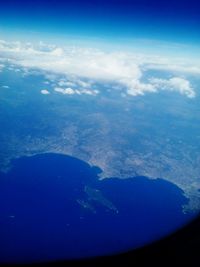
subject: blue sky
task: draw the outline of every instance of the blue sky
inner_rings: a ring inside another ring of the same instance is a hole
[[[155,1],[151,0],[85,0],[78,1],[78,0],[61,1],[57,0],[42,0],[16,1],[8,0],[0,3],[0,27],[1,33],[6,33],[11,35],[15,33],[24,32],[34,32],[40,35],[70,35],[77,36],[81,38],[85,37],[102,38],[109,40],[116,40],[129,38],[150,39],[171,42],[186,43],[199,45],[200,41],[200,2],[192,0]]]

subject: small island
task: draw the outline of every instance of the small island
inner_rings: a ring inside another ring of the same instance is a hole
[[[103,196],[103,195],[100,190],[94,188],[88,187],[90,186],[85,186],[84,189],[85,193],[87,194],[88,198],[89,201],[93,201],[97,202],[102,205],[106,207],[110,210],[114,211],[115,213],[119,213],[118,209],[117,209],[113,203]]]

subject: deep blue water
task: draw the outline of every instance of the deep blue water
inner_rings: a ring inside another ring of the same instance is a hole
[[[7,174],[0,173],[0,262],[27,262],[77,258],[123,252],[149,243],[162,237],[183,225],[190,219],[192,215],[183,215],[181,206],[188,202],[182,192],[177,186],[162,179],[151,180],[146,177],[136,177],[122,180],[115,178],[106,179],[102,181],[98,181],[98,168],[91,167],[86,163],[75,158],[57,154],[44,154],[31,157],[24,157],[14,161],[13,166]],[[92,191],[99,190],[101,196],[113,204],[116,211],[96,200],[86,193],[85,186],[92,188]],[[81,200],[88,203],[92,209],[81,206],[76,200]]]

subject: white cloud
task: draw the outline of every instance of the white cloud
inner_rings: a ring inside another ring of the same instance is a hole
[[[55,82],[57,73],[67,77],[59,81],[55,91],[64,94],[96,94],[93,90],[87,88],[92,88],[92,82],[103,82],[114,83],[124,88],[127,94],[134,96],[138,95],[142,95],[148,92],[157,92],[164,89],[172,91],[176,91],[189,97],[194,97],[195,93],[189,81],[177,76],[168,80],[159,79],[156,77],[146,82],[142,82],[143,75],[145,70],[158,69],[173,71],[178,71],[182,73],[200,73],[200,67],[187,65],[184,60],[172,60],[158,56],[137,55],[129,53],[117,52],[106,52],[89,48],[65,47],[58,47],[54,45],[50,45],[40,42],[39,45],[33,45],[30,43],[10,42],[0,41],[0,57],[8,60],[15,65],[21,66],[27,69],[35,68],[46,72],[51,72],[47,75],[54,76],[51,82]],[[68,77],[74,77],[70,80],[67,80]]]
[[[157,92],[157,91],[152,84],[148,83],[143,83],[138,80],[127,80],[125,84],[127,85],[127,94],[130,95],[135,96],[139,95],[143,95],[148,92]]]
[[[40,91],[42,92],[41,93],[45,95],[50,94],[50,92],[48,90],[44,89]]]
[[[161,70],[179,73],[182,73],[194,75],[200,75],[200,67],[191,65],[189,64],[185,65],[183,62],[181,65],[176,64],[172,64],[166,63],[168,64],[164,64],[156,63],[158,64],[152,63],[151,64],[147,64],[145,67],[145,69],[154,70]]]
[[[0,71],[1,73],[4,68],[6,66],[4,64],[0,64]]]
[[[6,85],[3,85],[2,88],[9,89],[10,87]]]
[[[53,89],[55,90],[53,91],[59,92],[57,93],[67,94],[71,95],[75,93],[75,91],[71,88],[67,88],[65,89],[57,87]]]
[[[86,88],[91,86],[91,83],[89,82],[87,82],[79,80],[77,81],[78,85],[80,85],[82,87]]]
[[[60,80],[58,83],[58,85],[62,87],[65,86],[72,87],[76,87],[76,83],[71,81],[64,80]]]
[[[191,98],[195,97],[195,93],[191,86],[190,82],[187,80],[183,78],[178,77],[174,77],[168,80],[164,79],[152,78],[150,81],[156,91],[161,90],[165,90],[176,91],[182,94],[187,96],[187,97]]]
[[[75,89],[74,92],[79,95],[81,95],[81,94],[80,90]]]
[[[44,81],[44,85],[45,84],[49,85],[51,83],[48,81]]]
[[[57,48],[53,49],[50,53],[52,53],[50,54],[54,56],[61,57],[62,56],[64,52],[63,52],[62,48]]]
[[[94,90],[84,89],[80,91],[78,91],[82,94],[93,95],[93,96],[98,94],[100,92],[98,90]]]
[[[98,94],[100,92],[97,90],[83,89],[81,89],[77,90],[79,89],[65,88],[56,87],[55,86],[54,91],[62,94],[66,94],[71,95],[76,94],[80,95],[84,94],[94,96]]]

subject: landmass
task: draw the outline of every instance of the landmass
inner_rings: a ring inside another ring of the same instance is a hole
[[[16,77],[14,87],[9,83],[9,90],[0,90],[1,101],[0,116],[1,131],[0,136],[0,170],[5,171],[12,167],[12,160],[24,156],[31,156],[43,153],[59,153],[75,157],[101,169],[98,179],[105,179],[109,177],[124,179],[136,176],[145,176],[151,179],[162,178],[175,184],[184,191],[185,196],[189,199],[189,204],[182,208],[184,212],[200,210],[200,125],[199,121],[200,113],[199,99],[197,95],[196,100],[189,100],[182,96],[178,96],[175,100],[169,94],[135,97],[120,97],[121,91],[114,90],[108,91],[112,84],[97,84],[93,87],[101,92],[95,97],[88,95],[75,95],[71,96],[59,94],[52,89],[62,78],[57,75],[53,81],[40,74],[28,75],[26,79],[15,72]],[[102,197],[100,193],[86,189],[91,198],[99,201],[111,209],[115,210],[114,206]],[[46,95],[40,93],[41,85],[48,80],[50,94]],[[80,205],[87,205],[88,203],[78,201]],[[21,84],[20,93],[17,84]],[[4,80],[0,80],[1,84],[5,84]],[[26,89],[28,83],[31,87]]]

